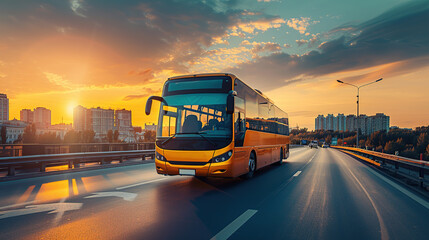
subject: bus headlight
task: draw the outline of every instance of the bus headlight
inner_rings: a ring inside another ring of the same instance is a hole
[[[157,152],[156,152],[155,156],[156,154],[156,159],[157,159],[161,161],[167,161],[165,157]]]
[[[225,153],[212,158],[211,161],[211,163],[217,163],[226,161],[230,159],[232,155],[232,150],[229,151]]]

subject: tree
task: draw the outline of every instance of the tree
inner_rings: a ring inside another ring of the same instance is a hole
[[[426,155],[425,160],[429,161],[429,143],[428,146],[426,148]]]
[[[73,130],[72,130],[70,131],[69,131],[65,134],[64,139],[64,143],[80,143],[81,141],[81,133]]]
[[[118,142],[119,137],[119,133],[118,130],[115,130],[113,136],[113,138],[114,142]]]
[[[429,143],[429,138],[428,134],[424,132],[425,133],[421,133],[417,139],[416,149],[418,153],[422,153],[427,149],[425,149],[426,147]]]
[[[37,140],[36,135],[36,129],[37,131],[35,124],[30,124],[24,129],[23,138],[23,143],[36,143]]]
[[[95,132],[92,130],[86,130],[82,132],[82,142],[87,143],[93,143],[94,141],[95,136]]]
[[[1,135],[0,133],[1,137],[1,142],[2,144],[6,144],[7,140],[6,127],[7,126],[2,126],[1,129]]]
[[[332,136],[330,135],[329,135],[325,138],[325,142],[329,144],[330,144],[332,140]]]
[[[54,133],[48,133],[50,132],[39,135],[37,139],[37,143],[44,144],[48,144],[61,143],[61,139]]]
[[[156,138],[156,132],[154,131],[149,130],[145,132],[144,135],[144,141],[147,142],[154,142]]]
[[[14,144],[18,144],[22,143],[22,134],[18,135],[18,138],[12,143]]]
[[[409,149],[405,149],[400,155],[404,157],[417,159],[419,158],[419,154],[416,152],[414,148],[407,148]]]
[[[112,130],[108,130],[107,135],[107,139],[109,143],[112,143],[113,141],[113,131]]]
[[[404,148],[406,147],[404,143],[403,142],[402,138],[400,138],[395,141],[390,141],[386,143],[384,150],[386,153],[393,154],[397,151],[401,152],[406,149]]]

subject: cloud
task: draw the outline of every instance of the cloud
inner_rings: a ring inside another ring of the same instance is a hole
[[[280,45],[278,43],[268,42],[254,42],[252,50],[251,48],[252,53],[270,52],[277,52],[281,50],[282,49]]]
[[[71,84],[61,76],[57,74],[54,73],[44,72],[44,74],[50,83],[54,84],[55,85],[60,86],[65,88],[70,89],[73,87],[69,85]]]
[[[123,98],[123,101],[129,101],[139,99],[144,98],[148,96],[148,94],[143,94],[141,95],[129,95]]]
[[[234,25],[230,28],[231,30],[231,34],[235,35],[240,33],[241,32],[249,34],[254,34],[258,31],[264,32],[271,28],[280,28],[286,21],[283,19],[279,17],[261,17],[261,18],[253,20],[241,20],[237,23],[239,24]]]
[[[213,72],[220,71],[225,68],[230,66],[234,66],[241,63],[247,62],[252,56],[251,49],[246,46],[238,46],[240,47],[226,48],[220,48],[208,51],[200,57],[196,59],[189,63],[191,68],[196,72]]]
[[[161,89],[154,90],[149,88],[145,88],[147,87],[141,89],[145,92],[144,94],[134,95],[129,95],[123,98],[122,100],[125,101],[129,101],[136,100],[144,98],[146,98],[151,95],[158,94],[161,92]]]
[[[256,84],[259,79],[269,74],[271,82],[264,82],[263,88],[269,89],[284,85],[286,81],[297,77],[309,79],[319,76],[337,72],[357,70],[400,61],[425,61],[428,65],[429,48],[429,32],[426,25],[429,21],[429,6],[426,1],[413,1],[413,2],[401,5],[390,10],[375,18],[361,24],[352,27],[352,32],[347,31],[339,38],[322,43],[317,49],[301,55],[282,53],[274,53],[268,56],[264,56],[226,70],[235,73],[244,79],[248,79]]]
[[[81,14],[82,9],[84,11],[86,10],[84,6],[83,5],[84,1],[82,0],[70,0],[70,7],[73,12],[77,15],[81,17],[86,17],[82,12]]]
[[[307,17],[302,17],[300,18],[292,18],[287,21],[287,25],[292,28],[298,31],[299,31],[300,34],[305,34],[308,27],[311,23],[311,18]],[[315,23],[317,23],[317,21],[312,22]]]
[[[295,41],[298,45],[298,47],[302,47],[301,46],[308,43],[310,41],[303,39],[298,39],[300,40],[295,40]]]

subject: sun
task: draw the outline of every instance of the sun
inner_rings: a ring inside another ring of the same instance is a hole
[[[67,114],[72,117],[73,116],[73,112],[74,108],[78,105],[74,102],[69,102],[67,105]]]

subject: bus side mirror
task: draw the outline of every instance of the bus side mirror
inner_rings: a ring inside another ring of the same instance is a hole
[[[226,110],[227,114],[233,114],[234,112],[234,96],[232,95],[228,95],[227,98]]]
[[[146,103],[145,111],[146,115],[150,115],[152,104],[152,100],[153,99],[149,98]]]
[[[152,103],[153,100],[158,100],[156,101],[164,102],[165,105],[167,105],[166,101],[162,97],[158,96],[152,96],[150,97],[149,97],[146,104],[145,111],[146,115],[149,115],[151,111]]]

